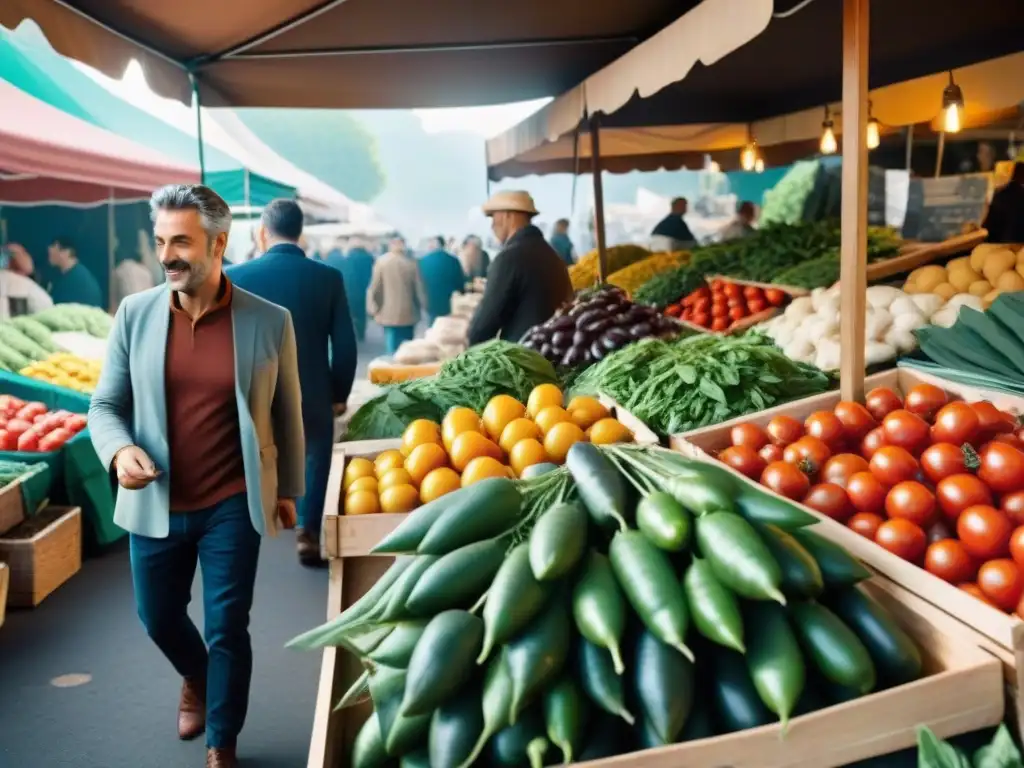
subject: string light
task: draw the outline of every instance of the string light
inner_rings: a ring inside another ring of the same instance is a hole
[[[942,95],[943,117],[943,130],[947,133],[958,133],[962,127],[962,114],[964,107],[964,99],[961,87],[954,82],[952,70],[949,70],[949,83],[945,88]]]
[[[825,118],[822,124],[823,131],[820,142],[820,150],[822,154],[829,155],[836,153],[838,149],[838,145],[834,130],[834,124],[829,112],[828,107],[825,107]]]

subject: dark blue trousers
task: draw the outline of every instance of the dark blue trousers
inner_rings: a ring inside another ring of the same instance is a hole
[[[384,326],[385,335],[386,351],[389,356],[394,355],[403,341],[411,341],[414,337],[415,324],[408,326]]]
[[[252,525],[244,492],[203,510],[171,514],[169,537],[160,539],[131,534],[130,543],[132,572],[138,612],[146,631],[182,677],[206,678],[207,703],[206,734],[208,747],[233,747],[246,717],[252,669],[252,650],[248,628],[261,538]],[[187,613],[197,562],[201,567],[203,592],[205,641]]]
[[[331,463],[333,447],[333,419],[331,423],[332,431],[321,434],[306,432],[305,483],[306,494],[297,502],[298,523],[317,541],[319,537],[325,502],[326,490]],[[318,431],[322,431],[322,424]]]

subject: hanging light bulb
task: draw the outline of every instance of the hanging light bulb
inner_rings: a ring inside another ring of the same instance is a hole
[[[765,170],[765,165],[764,161],[762,157],[758,156],[755,161],[754,168],[755,173],[761,173]]]
[[[755,169],[756,163],[759,158],[756,142],[750,141],[741,152],[740,160],[743,171],[751,171]]]
[[[949,83],[944,90],[942,95],[943,115],[943,130],[947,133],[958,133],[962,127],[962,115],[964,107],[964,99],[961,87],[954,82],[952,70],[949,74]]]
[[[880,131],[878,121],[873,117],[868,119],[866,134],[866,145],[869,150],[877,148],[880,144]]]
[[[825,119],[822,124],[823,131],[820,142],[820,149],[821,153],[827,155],[833,154],[838,150],[838,145],[834,130],[834,124],[831,118],[828,108],[826,106],[825,111]]]

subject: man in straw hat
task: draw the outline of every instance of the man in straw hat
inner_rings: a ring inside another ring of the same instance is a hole
[[[468,333],[469,344],[477,344],[499,335],[508,341],[518,341],[528,329],[549,319],[558,307],[572,298],[573,290],[566,265],[537,228],[531,222],[538,212],[530,195],[524,191],[502,191],[493,195],[482,207],[483,212],[492,219],[492,230],[503,248],[490,266],[484,296],[471,322]]]

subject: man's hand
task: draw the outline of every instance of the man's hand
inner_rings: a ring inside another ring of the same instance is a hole
[[[347,403],[336,403],[332,405],[333,409],[333,414],[335,418],[339,417],[345,413],[347,409]]]
[[[160,475],[147,453],[137,446],[129,446],[122,449],[115,455],[114,462],[118,483],[127,490],[141,490]]]
[[[279,498],[277,501],[277,515],[283,529],[291,529],[295,527],[297,523],[297,513],[295,500],[290,498]]]

